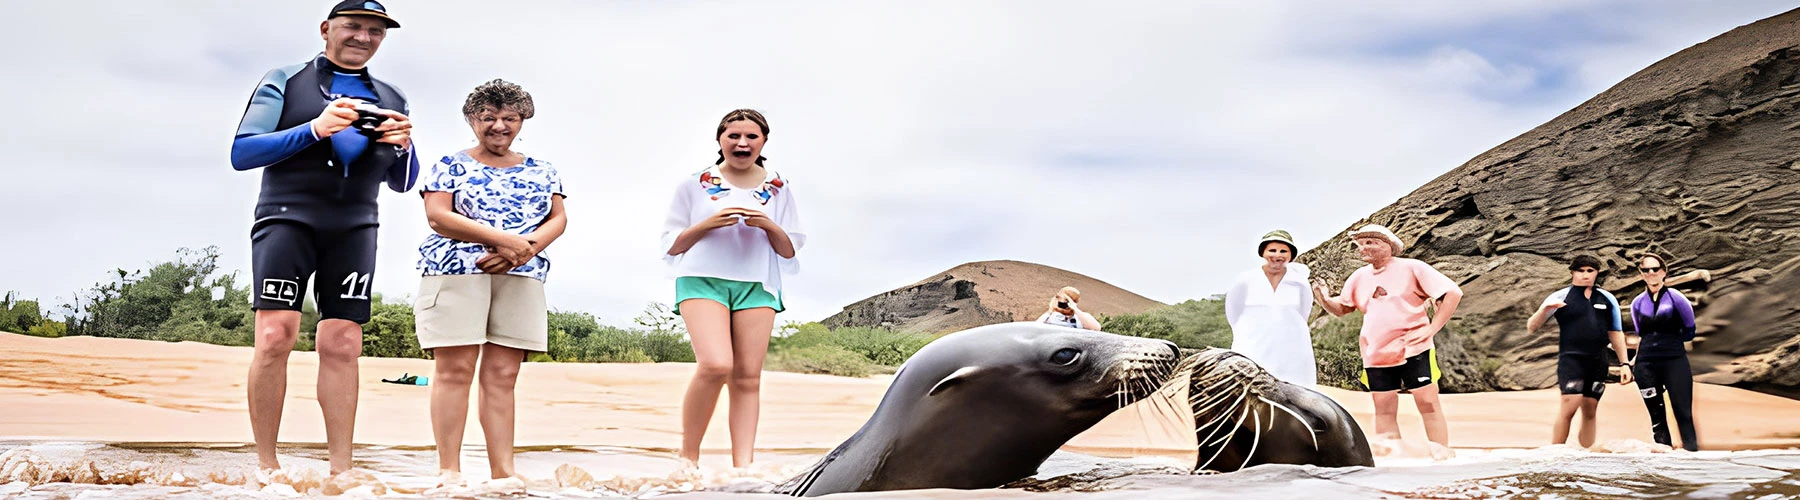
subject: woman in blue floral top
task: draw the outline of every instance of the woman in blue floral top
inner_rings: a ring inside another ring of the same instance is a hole
[[[519,85],[497,79],[479,86],[469,96],[462,110],[479,144],[444,158],[434,166],[420,187],[432,231],[420,247],[422,278],[415,309],[417,333],[421,348],[431,351],[436,362],[431,397],[431,418],[444,486],[460,486],[460,447],[468,411],[470,387],[479,370],[481,421],[492,479],[518,482],[513,464],[514,388],[521,363],[528,353],[547,351],[547,309],[543,285],[551,263],[544,251],[566,228],[562,183],[554,166],[510,149],[524,121],[534,116],[533,100]]]

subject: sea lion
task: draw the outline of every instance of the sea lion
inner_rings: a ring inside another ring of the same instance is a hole
[[[1188,377],[1189,400],[1194,416],[1198,450],[1195,471],[1230,472],[1261,464],[1291,464],[1327,467],[1374,466],[1373,454],[1366,437],[1351,415],[1331,398],[1305,387],[1278,380],[1242,354],[1223,349],[1206,349],[1184,358],[1176,370],[1178,380],[1183,373]]]
[[[903,364],[873,415],[862,428],[804,473],[777,487],[774,491],[795,496],[815,496],[841,492],[937,488],[977,489],[998,487],[1029,476],[1057,449],[1110,414],[1156,391],[1167,379],[1179,353],[1171,342],[1019,321],[958,331],[929,343]]]

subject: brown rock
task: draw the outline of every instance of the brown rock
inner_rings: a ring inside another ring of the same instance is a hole
[[[881,327],[939,333],[998,323],[1035,319],[1046,310],[1050,298],[1063,286],[1073,286],[1081,291],[1080,307],[1095,315],[1135,313],[1166,305],[1093,278],[1052,267],[1018,261],[1002,260],[967,263],[913,284],[868,298],[845,307],[841,312],[825,319],[822,323],[833,328],[848,326]]]

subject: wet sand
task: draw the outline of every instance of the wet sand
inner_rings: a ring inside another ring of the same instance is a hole
[[[60,439],[129,443],[245,443],[251,439],[243,385],[251,355],[250,348],[83,337],[47,339],[0,332],[0,440]],[[526,363],[521,372],[518,393],[518,445],[523,446],[602,446],[668,451],[679,445],[680,398],[693,365],[678,363],[642,364]],[[771,372],[765,374],[758,448],[770,453],[816,454],[828,450],[856,431],[873,411],[892,377],[853,378]],[[1699,385],[1695,403],[1701,441],[1706,449],[1800,447],[1800,402],[1723,386]],[[1554,390],[1444,395],[1455,448],[1534,448],[1547,444],[1558,397]],[[431,446],[428,387],[379,383],[405,373],[430,375],[431,360],[363,358],[361,395],[355,441],[361,445]],[[1140,405],[1122,411],[1070,442],[1065,449],[1094,455],[1192,457],[1191,423],[1152,412]],[[290,359],[290,378],[281,436],[283,443],[321,443],[324,434],[314,393],[317,356],[297,351]],[[1633,385],[1613,385],[1601,403],[1599,440],[1649,440],[1647,415]],[[1346,406],[1366,431],[1372,430],[1372,404],[1366,394],[1327,388],[1322,391]],[[704,445],[711,461],[727,465],[724,398]],[[1409,441],[1422,440],[1422,430],[1410,397],[1402,396],[1400,424]],[[465,437],[471,446],[480,444],[483,435],[472,417]]]

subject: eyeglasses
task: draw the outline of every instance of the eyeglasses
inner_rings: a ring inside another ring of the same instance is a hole
[[[1658,266],[1656,267],[1639,267],[1640,272],[1645,273],[1658,272],[1663,270],[1663,267]]]

